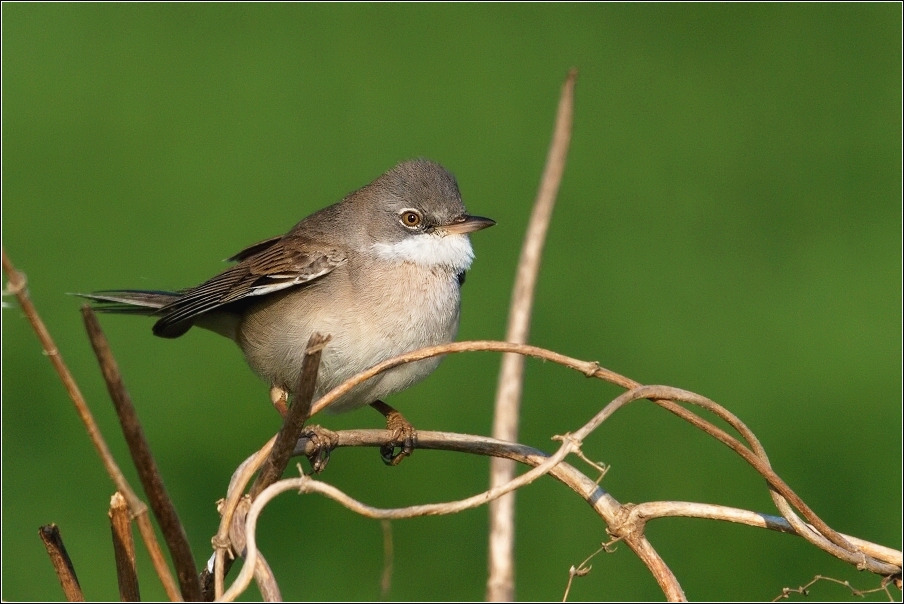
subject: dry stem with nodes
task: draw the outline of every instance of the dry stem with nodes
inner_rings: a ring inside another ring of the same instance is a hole
[[[24,279],[3,251],[3,268],[9,280],[8,291],[15,294],[61,378],[119,494],[111,504],[111,526],[116,547],[117,571],[123,601],[139,599],[129,517],[134,519],[169,599],[235,599],[255,580],[265,600],[282,600],[277,580],[257,546],[256,527],[260,513],[274,497],[287,491],[320,494],[365,517],[384,520],[451,514],[493,502],[487,595],[490,600],[513,599],[512,493],[548,473],[584,500],[604,522],[612,542],[621,541],[644,563],[669,601],[686,600],[679,581],[645,535],[646,525],[655,519],[676,516],[726,521],[797,535],[838,559],[882,577],[880,590],[892,583],[901,588],[902,552],[833,531],[774,471],[759,440],[743,422],[720,405],[700,395],[672,387],[641,384],[597,365],[526,344],[532,296],[542,245],[565,162],[570,134],[575,72],[570,73],[563,88],[553,141],[522,255],[510,314],[508,342],[486,341],[460,342],[417,350],[383,362],[347,381],[315,402],[311,400],[322,348],[329,345],[328,334],[311,336],[296,396],[280,432],[237,468],[220,505],[221,523],[212,541],[216,554],[199,576],[189,551],[186,534],[165,489],[109,346],[90,308],[83,309],[85,323],[151,508],[159,524],[178,576],[172,578],[147,514],[148,506],[135,494],[113,458],[75,382],[27,294]],[[462,500],[381,510],[356,500],[326,482],[309,476],[278,480],[292,456],[322,456],[334,447],[383,446],[390,436],[386,430],[306,431],[305,422],[358,384],[398,365],[440,355],[481,351],[505,354],[499,388],[494,432],[502,439],[420,430],[416,447],[488,456],[510,464],[494,466],[492,488]],[[727,446],[764,478],[780,517],[719,505],[674,501],[622,504],[598,485],[605,470],[586,459],[581,449],[583,441],[623,406],[638,400],[650,400]],[[551,454],[517,443],[517,419],[525,355],[559,364],[586,376],[614,384],[626,389],[576,430],[556,437],[562,445]],[[84,598],[57,528],[51,524],[40,531],[69,601]],[[740,439],[696,414],[694,407],[711,412],[740,435]],[[227,589],[224,578],[235,556],[244,558],[242,569]],[[591,477],[564,460],[573,454],[590,465]],[[571,570],[565,598],[573,578],[587,573],[587,560]],[[777,598],[805,591],[812,583],[796,589],[786,588]],[[515,463],[532,467],[526,473],[514,478]]]

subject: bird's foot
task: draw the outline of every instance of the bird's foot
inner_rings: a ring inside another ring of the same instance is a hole
[[[313,473],[318,474],[324,471],[329,461],[331,451],[337,447],[339,443],[339,438],[337,433],[317,425],[304,426],[305,427],[300,437],[309,441],[305,444],[304,453],[310,462]]]
[[[381,458],[386,465],[395,466],[412,453],[417,444],[417,432],[413,425],[399,412],[387,404],[379,400],[370,404],[373,408],[382,414],[386,419],[387,430],[391,433],[390,441],[380,448]]]

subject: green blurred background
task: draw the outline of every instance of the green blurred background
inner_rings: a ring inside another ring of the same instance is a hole
[[[29,279],[30,291],[122,465],[131,465],[71,293],[113,288],[178,288],[196,284],[223,268],[222,259],[255,241],[284,232],[308,213],[332,203],[403,159],[425,155],[455,172],[470,211],[497,219],[498,226],[473,237],[477,258],[466,284],[460,339],[502,339],[520,242],[542,170],[561,84],[570,66],[579,69],[573,142],[539,277],[530,342],[600,364],[642,382],[682,387],[709,396],[738,414],[761,437],[779,474],[837,530],[899,548],[901,541],[901,7],[892,5],[592,5],[4,4],[2,10],[3,247]],[[53,600],[63,597],[36,531],[41,523],[58,523],[89,599],[117,598],[106,509],[113,489],[49,363],[17,307],[2,312],[2,599]],[[199,563],[208,557],[218,518],[214,508],[234,467],[279,428],[265,389],[230,342],[202,331],[172,342],[152,337],[148,319],[105,316],[102,320]],[[774,512],[761,478],[721,446],[649,403],[634,403],[601,427],[585,444],[587,455],[613,465],[603,484],[619,501],[691,500]],[[694,600],[765,600],[822,572],[869,588],[879,583],[790,536],[711,522],[675,518],[651,524],[648,534]],[[381,527],[319,497],[282,496],[264,516],[259,536],[286,598],[310,600],[380,599]],[[487,523],[485,508],[449,517],[395,522],[393,600],[477,600],[484,594]],[[517,598],[531,600],[561,599],[569,570],[607,540],[603,523],[572,493],[548,478],[519,491],[517,525]],[[336,452],[324,478],[374,506],[397,506],[466,497],[486,487],[487,460],[421,450],[397,469],[384,468],[375,449]],[[499,356],[484,354],[450,356],[430,379],[390,400],[420,428],[489,434]],[[575,429],[620,391],[552,365],[529,361],[520,440],[551,451],[550,436]],[[661,591],[626,547],[593,560],[593,570],[572,588],[572,600],[661,599]],[[380,416],[368,410],[320,419],[329,427],[381,427]],[[164,596],[139,545],[143,597]],[[816,586],[811,597],[851,599],[842,587]]]

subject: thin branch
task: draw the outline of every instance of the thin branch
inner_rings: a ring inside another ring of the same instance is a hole
[[[577,74],[572,68],[563,84],[554,130],[542,178],[520,255],[509,313],[506,341],[523,344],[528,340],[534,293],[547,231],[566,163],[572,130],[574,90]],[[489,510],[490,533],[488,548],[488,573],[486,597],[487,601],[511,601],[514,596],[514,493],[491,503]],[[494,411],[493,436],[498,439],[514,442],[518,440],[524,361],[522,355],[504,354],[502,360]],[[516,465],[504,459],[492,458],[490,468],[490,487],[508,482],[514,475]]]
[[[215,600],[221,600],[224,590],[224,579],[227,567],[231,565],[231,561],[227,561],[226,556],[230,551],[230,545],[238,540],[231,537],[234,516],[241,503],[247,506],[249,498],[243,495],[246,486],[268,457],[276,439],[274,435],[264,446],[243,462],[232,475],[225,500],[219,505],[218,510],[221,516],[217,534],[211,539],[215,550],[213,569]]]
[[[186,534],[171,499],[168,494],[135,410],[107,341],[92,309],[86,304],[82,309],[85,326],[105,380],[133,460],[151,507],[162,531],[176,569],[182,595],[187,601],[198,601],[202,598],[196,569]]]
[[[726,438],[716,437],[736,452],[766,479],[770,487],[789,500],[821,533],[832,541],[828,544],[823,540],[813,540],[810,530],[805,527],[801,530],[794,526],[798,533],[825,551],[849,563],[856,565],[858,569],[865,570],[883,575],[896,574],[900,569],[871,558],[843,538],[816,515],[803,501],[772,469],[767,463],[736,440],[709,424],[715,430]],[[743,427],[758,448],[762,448],[749,430],[734,416],[723,407],[707,398],[692,392],[665,386],[642,386],[629,391],[637,394],[641,398],[645,398],[658,402],[668,399],[681,401],[700,406],[715,413],[723,418],[732,418],[732,423]],[[716,436],[707,426],[704,431]],[[606,408],[614,406],[617,399]],[[596,416],[601,417],[607,409]],[[616,534],[614,527],[609,527]],[[793,527],[796,523],[789,521]]]
[[[9,281],[7,291],[16,295],[22,309],[32,326],[42,346],[44,354],[51,361],[71,399],[108,473],[118,489],[134,498],[137,508],[143,505],[128,485],[122,472],[116,463],[74,379],[55,344],[28,295],[24,276],[16,270],[3,249],[2,256],[3,267]]]
[[[283,600],[273,572],[263,555],[258,555],[255,565],[255,580],[261,593],[263,602],[282,602]]]
[[[812,539],[805,528],[799,532],[814,544],[839,558],[871,572],[885,575],[894,573],[888,566],[869,559],[844,540],[812,511],[772,469],[767,462],[724,431],[670,400],[668,396],[674,394],[682,401],[706,408],[728,422],[746,437],[762,456],[766,454],[752,432],[735,416],[719,405],[705,397],[684,390],[662,386],[644,386],[644,398],[648,398],[724,443],[737,453],[765,478],[770,486],[793,504],[809,522],[832,542],[827,545],[825,540]],[[628,388],[637,388],[637,382],[601,367],[598,363],[579,360],[535,346],[491,341],[470,341],[423,348],[387,360],[349,379],[326,394],[315,403],[312,414],[319,412],[357,385],[387,370],[402,364],[440,355],[472,351],[512,352],[554,362],[579,371],[588,377],[593,377]]]
[[[645,522],[656,518],[673,517],[692,517],[732,522],[800,536],[785,519],[777,516],[718,505],[689,502],[674,502],[666,501],[634,504],[625,510],[629,513],[620,522],[625,523],[636,522],[635,518]],[[418,449],[440,450],[506,458],[515,462],[536,466],[540,459],[549,458],[547,453],[524,445],[495,440],[488,437],[432,431],[419,431]],[[590,503],[603,496],[611,503],[601,516],[606,521],[612,520],[615,511],[622,506],[601,488],[594,489],[591,485],[598,485],[596,480],[587,476],[563,461],[549,474],[582,496]],[[383,430],[344,430],[337,433],[337,448],[363,446],[378,447],[385,442],[387,432]],[[903,552],[848,535],[842,536],[870,556],[901,568]],[[314,445],[306,438],[301,438],[293,455],[298,456],[310,454]]]
[[[846,580],[841,580],[830,577],[820,575],[816,575],[812,580],[805,585],[795,588],[790,588],[786,587],[782,589],[782,593],[775,597],[771,602],[777,602],[783,599],[789,598],[791,593],[797,593],[805,596],[809,595],[809,589],[818,582],[823,581],[836,584],[850,589],[851,595],[857,596],[862,598],[872,593],[876,593],[881,591],[885,592],[889,602],[894,602],[895,600],[888,589],[888,580],[884,579],[879,587],[863,590],[855,588]]]
[[[736,417],[721,406],[703,396],[678,389],[661,386],[642,387],[647,397],[664,407],[663,401],[672,406],[676,403],[662,400],[669,397],[702,407],[716,414],[741,432],[754,448],[755,453],[721,430],[692,414],[695,419],[693,423],[728,446],[737,453],[767,480],[778,508],[798,534],[828,553],[861,569],[883,575],[893,574],[898,571],[890,566],[870,558],[825,523],[772,469],[760,443],[748,428]],[[814,527],[809,527],[798,518],[788,506],[785,499],[791,502]]]
[[[765,450],[750,429],[738,418],[722,407],[705,398],[694,394],[696,401],[692,403],[710,410],[738,431],[751,446],[752,451],[723,431],[675,403],[665,399],[653,400],[658,404],[721,441],[744,458],[770,482],[770,494],[778,510],[795,530],[800,535],[821,549],[849,563],[860,564],[859,554],[852,545],[819,518],[772,470]],[[814,530],[796,515],[785,496],[791,501],[818,530]]]
[[[59,529],[55,524],[40,526],[39,535],[46,548],[67,600],[71,602],[83,602],[85,599],[75,572],[74,567],[63,542]]]
[[[117,492],[111,498],[109,513],[117,577],[121,601],[128,602],[136,602],[141,601],[136,567],[135,552],[128,505],[121,493]]]
[[[574,578],[585,576],[591,571],[593,565],[588,565],[590,560],[603,551],[610,553],[616,551],[612,546],[621,539],[616,538],[600,545],[602,546],[595,551],[581,562],[577,567],[571,566],[569,570],[569,578],[563,595],[562,602],[567,601]]]
[[[584,361],[536,346],[489,340],[477,340],[450,343],[422,348],[388,359],[350,378],[324,395],[314,403],[311,413],[312,416],[324,410],[356,386],[379,374],[401,365],[441,355],[480,351],[487,352],[510,352],[556,363],[580,372],[588,377],[595,377],[619,385],[634,382],[614,372],[601,367],[597,362]]]
[[[254,563],[254,577],[262,596],[263,601],[270,602],[280,602],[282,598],[274,574],[263,556],[258,555]],[[245,532],[246,517],[250,506],[251,497],[245,496],[237,510],[232,522],[233,527],[229,534],[232,541],[232,547],[234,551],[243,553],[246,549]]]
[[[172,601],[181,601],[182,597],[175,580],[171,573],[167,560],[159,543],[155,529],[151,522],[147,507],[138,515],[133,515],[133,519],[138,529],[150,557],[153,566],[164,587],[168,598]]]
[[[669,501],[657,501],[636,504],[631,507],[625,522],[647,522],[654,519],[672,517],[690,517],[731,522],[801,536],[785,518],[721,505],[691,502]],[[848,541],[868,555],[881,561],[900,567],[904,564],[901,551],[876,544],[848,535],[841,535]]]
[[[2,253],[2,265],[9,281],[7,291],[14,294],[40,342],[45,355],[49,358],[75,407],[77,413],[108,474],[118,491],[124,495],[135,518],[157,574],[169,598],[174,601],[181,599],[176,583],[163,556],[154,531],[147,519],[147,507],[131,487],[114,459],[86,402],[54,342],[29,297],[24,276],[16,270],[4,249]]]
[[[581,496],[607,523],[625,530],[624,526],[636,522],[635,516],[648,520],[655,517],[680,516],[710,518],[796,534],[784,519],[760,513],[704,504],[673,502],[657,502],[624,507],[592,479],[564,461],[553,468],[549,474]],[[487,437],[420,430],[418,447],[423,449],[442,450],[503,457],[525,464],[536,466],[549,459],[549,454],[521,444],[498,441]],[[385,444],[388,432],[384,430],[347,430],[337,432],[337,447],[362,446],[378,447]],[[845,536],[869,555],[900,567],[901,552],[854,538]],[[299,441],[293,454],[297,456],[309,456],[317,445],[304,436]],[[629,547],[655,561],[658,557],[642,543],[628,543]],[[633,531],[635,539],[642,536],[642,525]],[[247,466],[259,452],[240,466],[247,472]],[[241,483],[237,473],[232,485]],[[669,599],[681,599],[674,592]],[[420,511],[436,513],[436,508]]]
[[[894,569],[870,559],[825,524],[770,467],[764,451],[755,436],[739,419],[722,407],[702,396],[678,389],[648,386],[644,392],[645,396],[713,436],[734,450],[760,473],[776,491],[789,500],[822,534],[828,536],[837,547],[825,546],[824,540],[813,543],[828,552],[861,568],[885,575],[893,573]],[[390,359],[354,377],[325,395],[314,406],[314,413],[323,409],[356,385],[384,371],[401,364],[438,355],[475,350],[491,350],[499,352],[513,352],[552,361],[580,371],[589,377],[594,377],[627,387],[636,386],[636,382],[599,366],[599,363],[582,361],[533,346],[487,341],[455,343],[422,349]],[[756,450],[760,457],[722,430],[668,399],[668,395],[674,395],[682,401],[703,407],[716,414],[742,433]],[[813,541],[807,529],[801,530],[795,527],[800,534]]]
[[[577,453],[582,440],[622,406],[634,400],[647,397],[716,437],[737,452],[766,478],[770,485],[785,496],[798,497],[777,476],[765,462],[734,438],[671,400],[686,402],[708,409],[739,430],[756,449],[762,449],[754,434],[728,411],[706,398],[683,390],[662,386],[641,386],[623,394],[611,402],[578,431],[562,438],[565,446]],[[594,482],[564,462],[549,468],[550,473],[580,494],[607,523],[611,534],[624,540],[649,568],[670,600],[680,600],[685,597],[671,572],[643,535],[643,522],[630,522],[629,507],[622,506]],[[555,362],[579,371],[588,377],[594,377],[618,384],[633,383],[629,379],[601,367],[597,363],[582,361],[537,347],[503,342],[478,341],[456,343],[413,351],[388,360],[350,379],[325,395],[314,405],[313,412],[321,411],[353,387],[392,367],[438,355],[470,351],[513,352]],[[537,467],[550,461],[550,456],[525,446],[488,439],[443,433],[420,432],[418,447],[457,450],[516,459]],[[475,496],[465,501],[396,510],[367,511],[368,507],[338,494],[337,499],[359,511],[381,518],[410,514],[433,514],[457,511],[464,505],[478,505],[509,490],[503,489]],[[268,454],[272,441],[241,465],[232,478],[225,506],[234,510],[243,489]],[[337,446],[380,446],[386,442],[386,431],[345,431],[336,434]],[[901,567],[866,558],[871,552],[852,547],[861,560],[859,566],[884,575],[899,573]],[[306,439],[301,439],[295,452],[310,455],[315,445]],[[332,493],[330,486],[308,480],[309,488]],[[537,477],[528,472],[510,488],[518,488],[522,479],[532,480]],[[224,511],[220,530],[231,518],[231,512]]]

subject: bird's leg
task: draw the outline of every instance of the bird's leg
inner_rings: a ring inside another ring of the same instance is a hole
[[[274,407],[280,414],[283,419],[287,418],[288,410],[288,392],[284,389],[278,386],[272,386],[269,392],[271,401]]]
[[[380,448],[381,457],[385,464],[392,466],[398,465],[403,459],[411,454],[417,443],[417,431],[413,426],[401,413],[382,401],[378,400],[369,405],[382,414],[386,419],[387,428],[391,433],[391,438],[389,442]],[[399,452],[395,453],[397,447]]]

